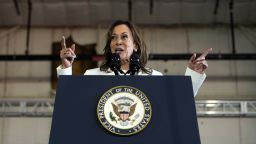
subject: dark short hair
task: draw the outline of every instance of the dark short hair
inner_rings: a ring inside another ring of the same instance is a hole
[[[134,43],[136,46],[137,50],[136,52],[139,56],[141,64],[141,68],[142,72],[149,74],[152,74],[152,69],[148,68],[146,68],[146,66],[148,59],[147,47],[143,39],[141,39],[136,27],[130,22],[129,21],[117,20],[111,25],[107,33],[106,38],[106,44],[104,48],[104,54],[105,59],[100,68],[101,71],[107,71],[110,67],[110,62],[109,60],[111,56],[111,50],[110,46],[112,34],[115,27],[119,25],[125,25],[130,29],[134,42]]]

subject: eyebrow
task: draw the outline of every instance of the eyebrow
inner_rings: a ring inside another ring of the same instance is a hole
[[[128,34],[128,32],[122,32],[124,33],[120,33],[123,34]],[[118,35],[116,33],[112,33],[112,35]]]

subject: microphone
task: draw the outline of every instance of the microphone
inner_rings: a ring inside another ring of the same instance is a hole
[[[141,67],[141,64],[139,56],[136,52],[133,52],[133,53],[130,58],[130,62],[129,71],[126,73],[130,72],[130,75],[135,75],[135,73],[138,73]]]
[[[111,57],[110,58],[110,68],[113,72],[114,70],[115,75],[119,75],[118,72],[118,70],[119,72],[121,68],[121,64],[119,63],[121,63],[120,56],[118,53],[112,53]]]

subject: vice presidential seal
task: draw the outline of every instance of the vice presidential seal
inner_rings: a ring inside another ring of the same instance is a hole
[[[103,126],[104,128],[113,133],[119,135],[131,135],[137,133],[141,131],[146,127],[150,120],[152,113],[151,105],[146,95],[141,91],[135,88],[127,86],[119,86],[110,89],[105,92],[101,97],[98,103],[97,108],[97,112],[98,118],[100,122]]]

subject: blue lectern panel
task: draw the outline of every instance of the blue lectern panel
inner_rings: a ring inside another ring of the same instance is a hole
[[[58,86],[54,109],[51,131],[49,143],[52,144],[98,144],[102,143],[107,144],[155,144],[159,143],[170,144],[196,144],[200,143],[194,100],[192,89],[191,81],[190,77],[180,76],[99,76],[60,76]],[[150,122],[146,128],[139,133],[129,136],[119,136],[111,133],[104,129],[98,120],[96,111],[98,102],[103,93],[116,86],[129,86],[134,87],[144,92],[150,101],[152,108],[152,116]]]

